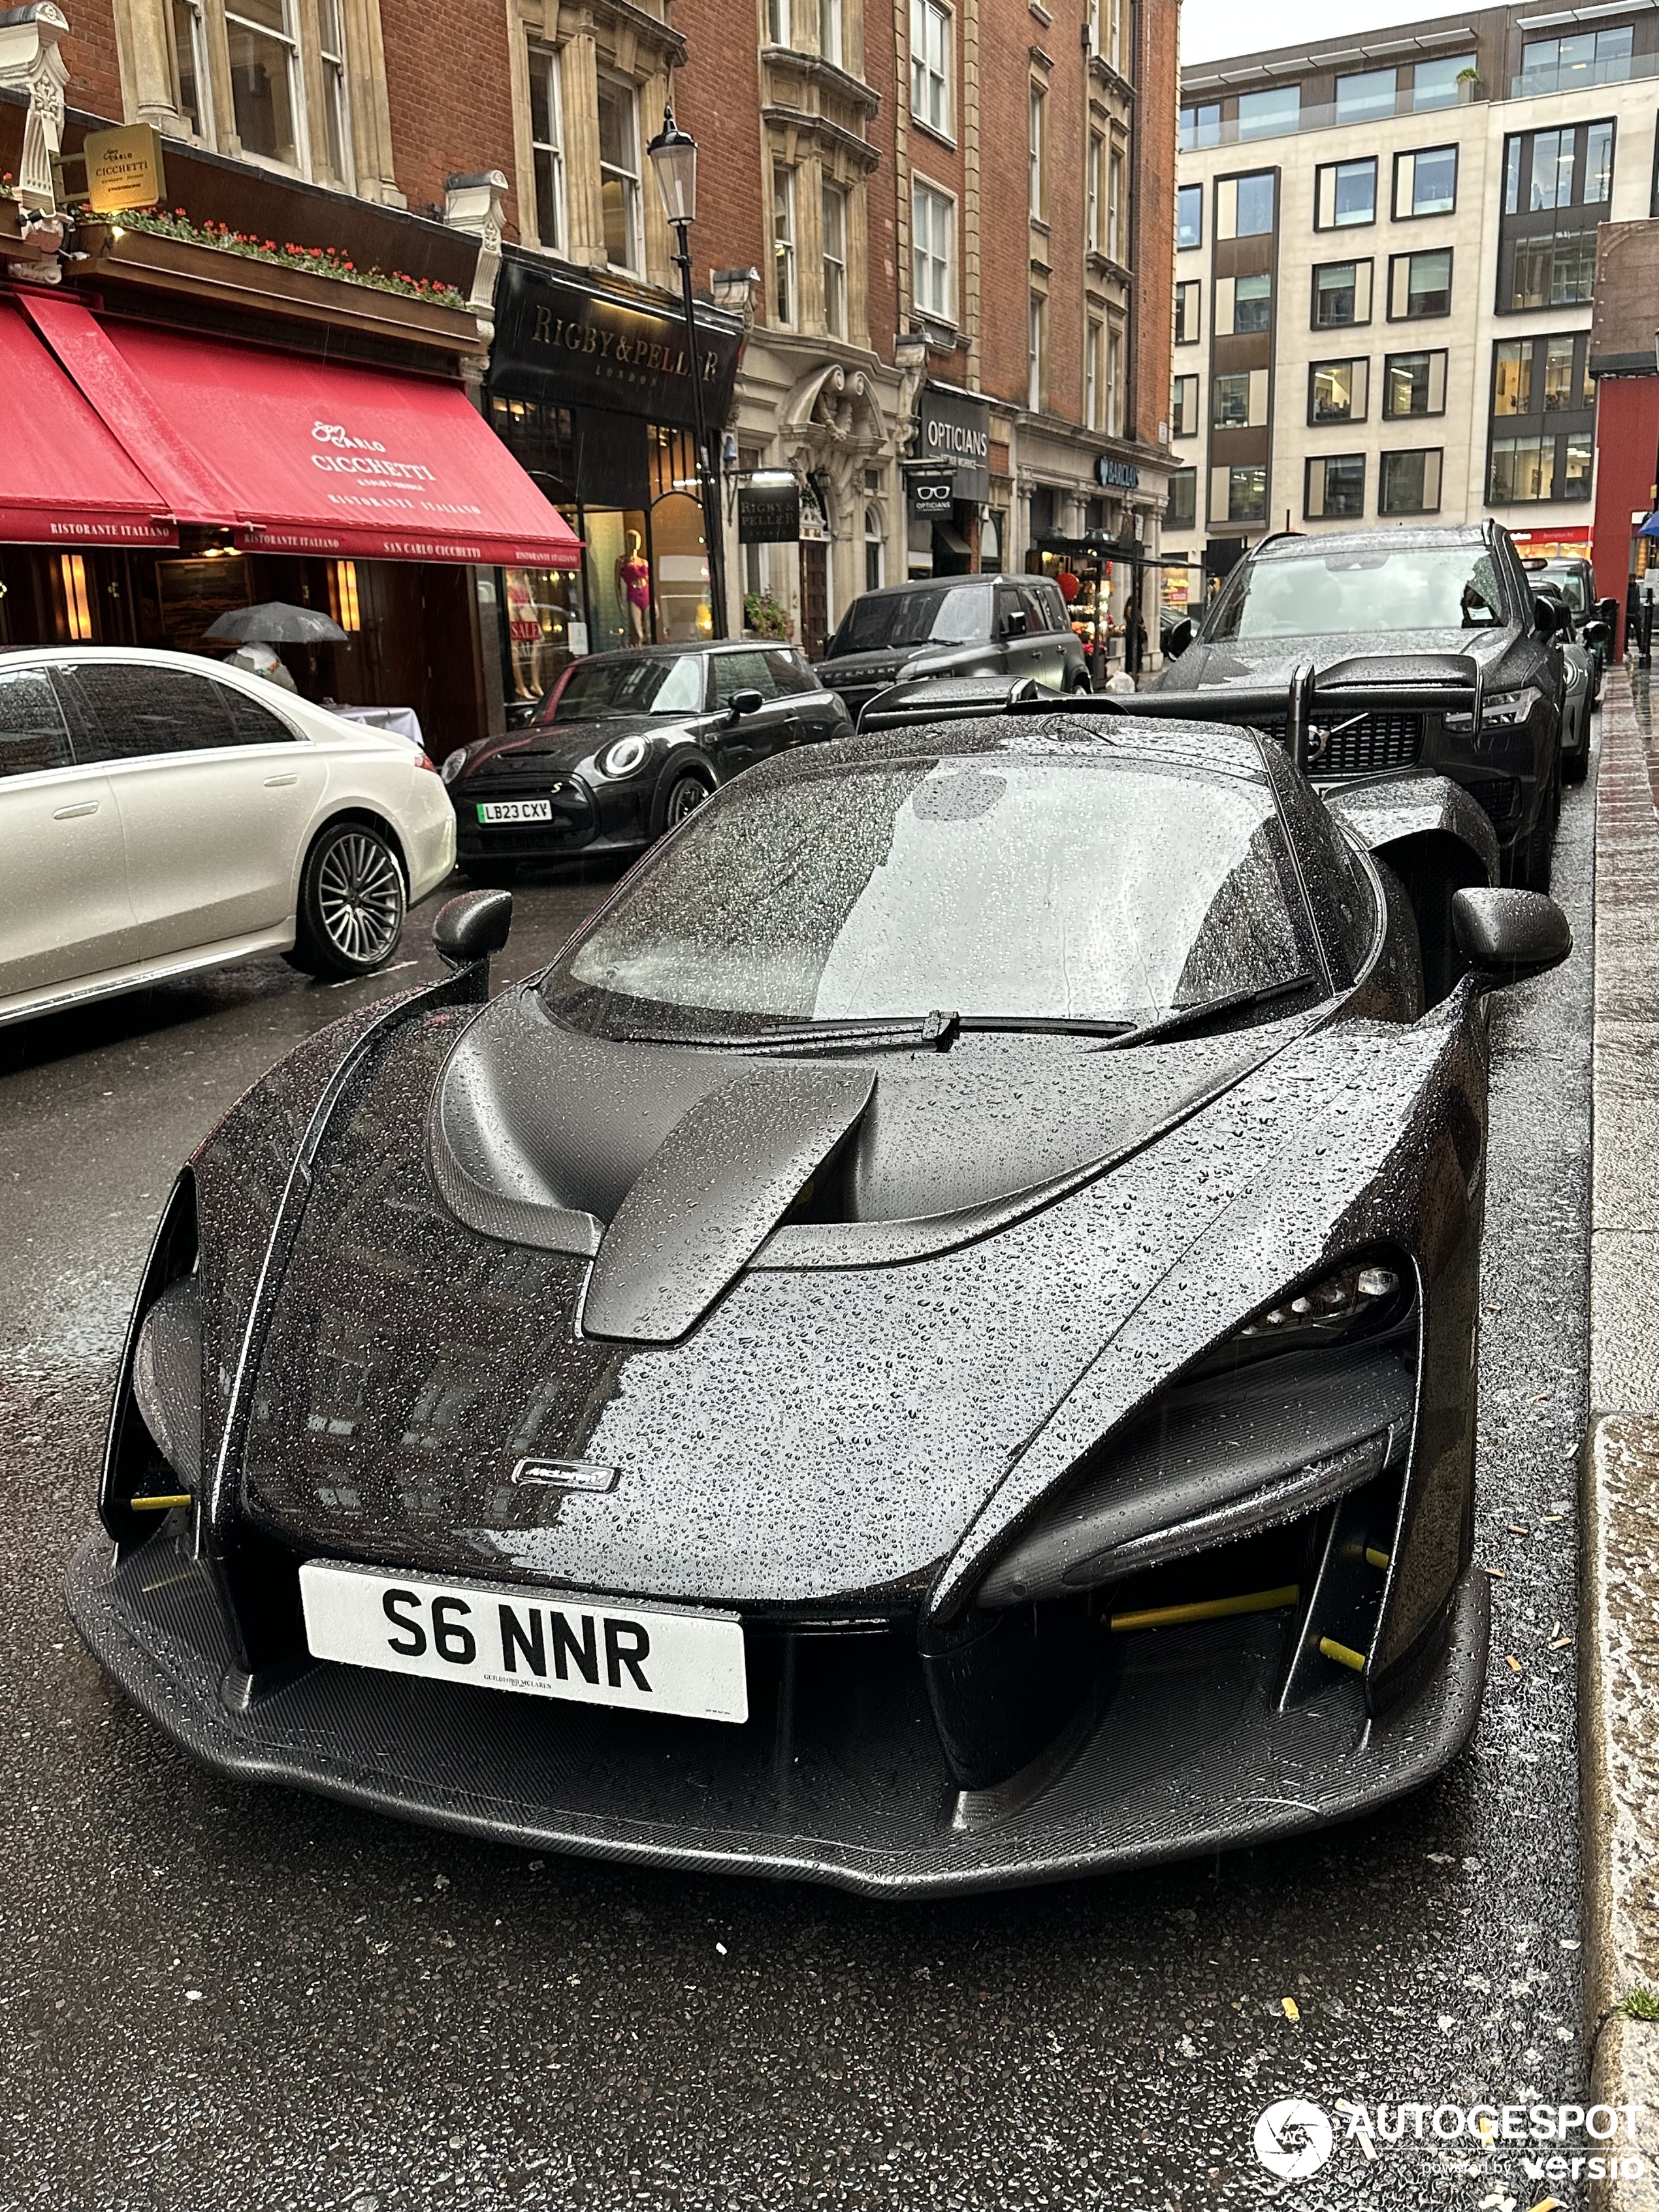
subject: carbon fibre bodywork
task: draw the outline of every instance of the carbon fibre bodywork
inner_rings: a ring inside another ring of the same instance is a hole
[[[1375,907],[1365,957],[1312,1007],[1103,1055],[1091,1039],[965,1034],[941,1052],[760,1054],[580,1036],[553,1018],[534,983],[485,1000],[482,970],[350,1018],[284,1061],[220,1125],[179,1179],[140,1292],[112,1417],[101,1517],[70,1572],[70,1610],[106,1668],[196,1756],[467,1831],[625,1858],[811,1876],[884,1893],[985,1887],[1204,1850],[1340,1819],[1420,1784],[1468,1739],[1485,1677],[1486,1591],[1469,1559],[1487,1055],[1480,978],[1462,975],[1424,1012],[1409,894],[1365,849],[1454,831],[1460,794],[1393,786],[1393,841],[1379,813],[1340,848]],[[741,1727],[566,1705],[312,1659],[298,1600],[303,1561],[334,1560],[586,1603],[715,1608],[744,1624],[750,1717]],[[1243,1389],[1214,1376],[1243,1327],[1359,1262],[1394,1285],[1387,1324],[1352,1351],[1252,1356]],[[1297,807],[1312,804],[1281,754],[1240,734],[1115,723],[1122,744],[1232,755]],[[928,753],[1054,751],[1080,741],[1059,714],[936,729]],[[546,1489],[514,1481],[526,1460],[612,1474],[608,1487]],[[830,1215],[793,1202],[829,1158],[850,1195]],[[170,1290],[194,1307],[182,1338],[147,1324]],[[1224,1602],[1254,1581],[1281,1602],[1235,1616]],[[130,1502],[166,1487],[192,1500],[160,1516]]]

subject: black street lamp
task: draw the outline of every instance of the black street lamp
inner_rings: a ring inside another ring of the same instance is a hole
[[[697,343],[688,233],[696,214],[696,142],[676,126],[671,104],[665,106],[662,131],[647,146],[669,223],[676,232],[677,249],[673,258],[681,273],[684,312],[690,351],[694,423],[698,479],[710,574],[710,609],[714,637],[726,636],[725,574],[718,486],[708,449],[702,390],[702,364]]]

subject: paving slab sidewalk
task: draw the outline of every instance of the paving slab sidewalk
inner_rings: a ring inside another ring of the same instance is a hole
[[[1596,796],[1589,1421],[1583,1462],[1580,1700],[1586,2024],[1595,2101],[1642,2106],[1632,2135],[1646,2172],[1595,2185],[1595,2212],[1659,2212],[1659,2022],[1631,2016],[1623,2008],[1636,1991],[1659,1991],[1659,828],[1648,754],[1646,681],[1614,670],[1607,681]]]

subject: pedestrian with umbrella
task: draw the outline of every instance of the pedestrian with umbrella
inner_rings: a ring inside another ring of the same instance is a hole
[[[328,617],[309,608],[281,602],[270,602],[230,611],[218,617],[204,633],[204,643],[236,644],[228,665],[259,675],[296,695],[299,687],[274,647],[277,642],[314,643],[348,641],[346,632]]]

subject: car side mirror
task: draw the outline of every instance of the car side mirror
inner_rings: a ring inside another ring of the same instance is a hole
[[[435,918],[433,933],[434,949],[448,965],[459,969],[487,960],[507,945],[511,927],[514,902],[511,892],[501,889],[481,889],[458,896],[446,902]]]
[[[738,690],[732,694],[727,702],[728,714],[732,721],[759,711],[765,702],[760,690],[751,689]]]
[[[1609,624],[1603,619],[1595,617],[1584,624],[1581,633],[1582,641],[1589,646],[1597,647],[1610,642],[1612,633]]]
[[[1500,988],[1523,981],[1562,964],[1572,950],[1572,933],[1565,913],[1547,894],[1523,890],[1473,887],[1455,890],[1451,902],[1452,932],[1458,951],[1490,988]]]
[[[1002,635],[1007,638],[1022,637],[1026,635],[1029,628],[1028,616],[1024,610],[1015,609],[1006,614],[1002,624]]]
[[[1170,629],[1164,648],[1166,658],[1174,659],[1184,653],[1192,642],[1194,627],[1190,617],[1183,617]]]
[[[1533,627],[1540,638],[1548,639],[1555,635],[1559,628],[1559,618],[1555,608],[1547,600],[1538,599],[1534,601]]]

